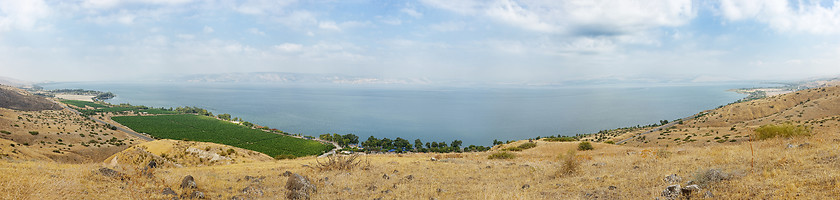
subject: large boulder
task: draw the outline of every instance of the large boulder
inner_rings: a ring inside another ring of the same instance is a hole
[[[191,175],[186,175],[182,180],[182,184],[181,182],[180,188],[185,189],[196,189],[197,187],[197,185],[194,179]]]
[[[308,177],[302,176],[298,174],[292,174],[287,181],[286,185],[286,189],[290,191],[286,194],[288,199],[310,199],[310,194],[317,191],[316,185],[312,184]]]

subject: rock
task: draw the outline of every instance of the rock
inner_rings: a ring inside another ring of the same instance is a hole
[[[247,195],[250,195],[261,196],[265,193],[262,190],[253,186],[249,186],[242,189],[241,192]]]
[[[194,179],[191,175],[186,175],[182,180],[182,184],[181,182],[180,188],[185,189],[196,189],[197,187],[197,185]]]
[[[195,190],[191,192],[184,193],[179,197],[182,199],[204,199],[205,197],[204,193],[196,190]]]
[[[119,178],[120,180],[124,180],[129,178],[122,173],[112,169],[103,167],[99,169],[98,172],[104,176],[115,178]]]
[[[429,160],[432,161],[437,161],[438,159],[433,157]]]
[[[677,175],[676,174],[672,174],[667,176],[663,179],[666,183],[673,184],[681,182],[682,178],[681,178]]]
[[[285,171],[281,176],[288,177],[292,175],[293,173],[289,171]]]
[[[710,170],[703,172],[698,177],[694,182],[699,185],[704,186],[711,183],[717,182],[723,180],[728,180],[730,177],[730,175],[725,173],[720,170],[716,169],[710,169]]]
[[[164,188],[162,191],[162,194],[165,195],[177,195],[177,193],[173,190],[171,188],[167,187],[168,188]]]
[[[598,167],[601,166],[605,166],[606,164],[607,163],[600,162],[599,163],[595,163],[591,165],[594,166]]]
[[[704,195],[704,198],[714,198],[714,196],[712,192],[710,191],[706,191]]]
[[[399,172],[398,170],[393,170],[393,174],[394,172],[395,174]]]
[[[147,167],[152,168],[156,168],[157,166],[157,162],[155,160],[151,160],[147,165]]]
[[[521,188],[523,189],[527,189],[531,187],[530,186],[529,184],[525,184],[524,185],[523,184]]]
[[[382,178],[385,179],[390,179],[390,178],[387,174],[383,174]]]
[[[792,144],[788,143],[787,146],[787,148],[793,148],[798,147]]]
[[[682,192],[679,184],[675,184],[677,185],[671,185],[667,187],[666,188],[662,193],[661,196],[662,196],[669,200],[677,199],[681,196],[681,192]]]
[[[682,188],[681,189],[682,194],[686,196],[688,196],[695,192],[698,192],[700,189],[701,188],[697,185],[689,185]]]
[[[414,178],[414,176],[413,175],[409,175],[404,178],[408,180],[413,180]]]
[[[386,189],[386,190],[381,191],[381,193],[386,194],[390,193],[392,191],[390,189]]]
[[[633,166],[633,169],[639,169],[641,167],[637,166]]]
[[[488,165],[489,166],[484,167],[488,169],[492,167]]]
[[[289,178],[286,184],[286,189],[290,191],[287,195],[287,199],[309,199],[310,193],[318,191],[317,190],[316,186],[310,182],[309,178],[296,174],[292,174]]]
[[[446,192],[446,190],[439,188],[437,190],[438,193],[445,192]]]
[[[368,187],[368,190],[371,191],[375,191],[377,188],[377,186],[373,185],[372,185]]]
[[[614,190],[618,188],[615,186],[610,186],[609,185],[608,190]]]

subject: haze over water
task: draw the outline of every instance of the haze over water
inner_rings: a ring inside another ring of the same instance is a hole
[[[745,96],[725,90],[756,85],[752,84],[724,84],[645,86],[532,87],[501,88],[412,87],[330,86],[294,86],[270,84],[188,83],[99,83],[59,83],[44,85],[47,89],[70,88],[80,88],[114,92],[118,96],[109,103],[127,103],[157,107],[198,106],[207,109],[215,114],[228,113],[251,122],[288,132],[314,136],[326,133],[357,134],[363,141],[369,136],[394,138],[399,137],[413,141],[418,138],[425,142],[463,140],[466,145],[490,145],[493,139],[511,140],[553,135],[571,135],[596,132],[600,130],[656,123],[662,119],[673,120],[735,101]]]

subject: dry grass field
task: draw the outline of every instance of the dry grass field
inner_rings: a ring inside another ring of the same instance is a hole
[[[185,199],[192,191],[201,191],[206,199],[284,199],[288,192],[286,171],[306,176],[318,189],[311,194],[311,199],[648,199],[661,198],[666,186],[697,184],[701,190],[680,198],[711,199],[824,199],[840,196],[840,150],[836,147],[840,139],[840,87],[829,87],[796,92],[743,103],[728,105],[671,129],[645,135],[645,139],[635,139],[623,145],[592,143],[594,150],[578,151],[578,142],[561,142],[533,141],[537,147],[508,153],[515,155],[510,159],[488,159],[491,155],[530,141],[525,140],[499,146],[488,152],[474,153],[428,154],[421,153],[361,155],[358,162],[349,169],[326,169],[320,163],[325,163],[327,158],[306,157],[289,160],[268,160],[249,151],[213,144],[177,141],[155,141],[138,145],[97,162],[76,163],[56,162],[54,156],[39,150],[54,148],[48,144],[38,146],[41,140],[53,140],[50,132],[71,132],[85,125],[73,125],[74,117],[55,114],[54,118],[47,117],[50,113],[63,111],[39,111],[26,119],[38,119],[38,123],[19,121],[17,117],[30,112],[0,110],[3,128],[17,123],[26,127],[9,129],[16,132],[0,141],[0,150],[5,155],[0,162],[0,198],[5,199],[168,199],[177,196]],[[786,122],[807,126],[808,134],[786,138],[750,140],[756,129],[767,124],[781,124]],[[241,162],[213,162],[208,158],[225,153],[232,148],[234,155],[250,155],[236,158]],[[194,177],[197,189],[181,189],[182,180],[187,175]],[[29,137],[19,133],[35,127],[49,138]],[[158,168],[144,169],[151,159],[163,159]],[[663,178],[673,174],[681,177],[679,181],[668,182]],[[115,169],[119,174],[102,173],[101,168]],[[628,137],[643,130],[635,130],[618,137]],[[31,140],[30,145],[21,147],[18,141]],[[75,146],[62,151],[73,152]],[[173,193],[165,193],[168,187]]]

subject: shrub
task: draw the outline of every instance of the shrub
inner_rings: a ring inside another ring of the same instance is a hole
[[[236,153],[236,151],[230,148],[228,150],[227,148],[227,153],[228,155]]]
[[[795,125],[789,122],[785,123],[776,125],[764,125],[760,127],[755,130],[756,137],[758,140],[762,140],[771,138],[776,137],[781,137],[788,138],[796,136],[806,136],[810,135],[810,130],[807,126],[799,125]]]
[[[358,155],[354,154],[355,155],[346,156],[334,155],[328,156],[326,162],[321,162],[316,159],[316,163],[314,168],[320,171],[345,170],[351,170],[363,164]],[[369,166],[369,162],[364,162]]]
[[[40,133],[37,131],[29,131],[29,134],[33,135],[37,135]]]
[[[583,151],[589,150],[593,150],[594,148],[590,142],[580,142],[578,146],[578,150]]]
[[[0,132],[1,133],[3,133],[9,135],[7,134],[11,134],[11,132],[3,130],[1,131]]]
[[[497,152],[488,156],[488,159],[511,159],[515,158],[515,154],[508,152]]]
[[[562,165],[558,173],[562,176],[563,175],[571,175],[576,173],[580,171],[581,161],[576,155],[576,151],[574,149],[570,149],[565,155],[561,155],[561,159]]]
[[[729,180],[731,178],[731,174],[723,172],[722,170],[716,169],[711,169],[703,171],[704,170],[702,170],[695,172],[693,176],[693,182],[701,186],[701,187],[705,187],[713,183],[725,180]]]
[[[607,141],[604,143],[609,144],[615,144],[615,142],[613,141]]]
[[[525,149],[529,149],[537,146],[536,143],[535,143],[527,142],[529,143],[525,143],[518,146],[520,148],[524,150]]]
[[[575,138],[571,137],[552,137],[551,138],[547,138],[543,139],[546,141],[553,142],[563,142],[578,141]]]

